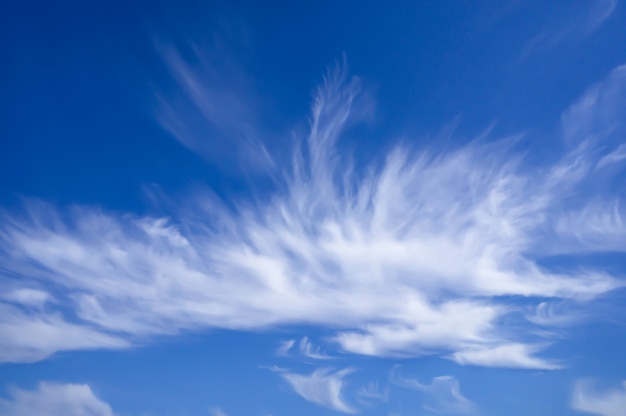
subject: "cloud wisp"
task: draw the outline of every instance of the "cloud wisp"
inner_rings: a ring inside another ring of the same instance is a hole
[[[0,413],[5,416],[24,416],[37,415],[60,416],[115,416],[110,406],[96,397],[88,385],[80,384],[68,384],[41,382],[34,391],[12,389],[9,393],[9,398],[5,399],[0,398]]]
[[[367,386],[361,387],[356,393],[358,400],[363,403],[367,404],[372,401],[376,401],[387,402],[389,399],[389,389],[387,388],[382,389],[377,382],[370,382]]]
[[[502,322],[511,315],[523,316],[527,308],[556,301],[589,302],[625,283],[596,267],[557,271],[539,265],[541,256],[611,250],[624,251],[624,205],[616,193],[594,193],[593,181],[608,183],[614,178],[598,162],[613,152],[598,137],[610,131],[590,114],[599,110],[592,104],[565,112],[587,111],[591,132],[570,117],[562,117],[564,135],[577,130],[575,143],[569,140],[563,153],[551,164],[529,166],[525,158],[515,151],[515,140],[477,141],[443,152],[400,146],[363,169],[338,142],[350,119],[353,103],[359,99],[359,83],[340,68],[328,73],[313,103],[309,130],[270,193],[254,200],[224,201],[206,192],[181,201],[169,218],[105,212],[96,207],[59,208],[31,200],[22,214],[4,213],[0,220],[0,280],[1,300],[0,337],[3,341],[1,361],[33,361],[63,350],[91,348],[122,348],[155,335],[210,328],[245,330],[304,324],[331,329],[331,339],[343,352],[379,356],[416,356],[435,353],[468,365],[555,369],[559,365],[536,355],[546,342],[532,333],[537,323],[524,319],[514,331]],[[624,90],[623,66],[583,97],[581,103],[598,90]],[[624,105],[624,97],[617,95],[596,105]],[[37,336],[19,335],[28,327],[37,326]],[[55,334],[78,334],[66,339]]]
[[[401,387],[416,390],[425,394],[424,409],[436,414],[448,414],[452,415],[473,414],[477,413],[477,406],[471,401],[462,395],[460,391],[460,386],[457,380],[451,376],[443,376],[433,377],[431,384],[422,384],[418,380],[404,377],[398,374],[397,368],[392,371],[391,378],[391,382]]]
[[[299,356],[314,360],[326,360],[334,358],[334,357],[328,355],[322,351],[321,347],[316,347],[305,335],[297,344],[298,348],[297,349]],[[296,340],[287,340],[282,342],[276,352],[277,356],[287,356],[293,350],[296,345]]]
[[[354,413],[357,411],[346,402],[343,396],[343,391],[345,384],[345,376],[351,373],[352,369],[346,369],[337,371],[327,368],[322,368],[314,371],[310,374],[301,374],[285,371],[281,372],[281,376],[287,381],[296,393],[306,400],[317,405],[345,413]]]
[[[264,136],[260,113],[261,101],[254,91],[253,83],[234,57],[236,49],[244,47],[247,29],[242,23],[222,20],[214,23],[215,32],[212,40],[198,43],[184,37],[176,42],[155,39],[156,52],[170,80],[170,88],[157,88],[155,96],[156,105],[155,109],[156,121],[182,145],[224,169],[235,163],[248,172],[265,171],[273,167],[274,162],[260,137]]]
[[[591,383],[584,381],[580,381],[575,386],[572,399],[572,408],[579,411],[600,416],[622,416],[626,408],[626,381],[623,382],[621,388],[601,391],[592,388]]]
[[[583,39],[598,30],[612,15],[618,3],[618,0],[593,0],[580,3],[584,7],[576,13],[570,14],[558,10],[556,14],[560,18],[565,17],[565,20],[558,19],[550,21],[543,30],[531,39],[522,49],[520,57],[524,59],[537,52],[544,52],[550,50],[567,41],[574,41]]]

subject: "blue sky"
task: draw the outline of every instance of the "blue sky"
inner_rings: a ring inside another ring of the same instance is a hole
[[[50,415],[131,416],[444,415],[626,415],[626,30],[626,3],[616,0],[552,1],[503,0],[481,4],[466,2],[146,2],[2,2],[0,16],[2,42],[0,144],[0,414],[11,416]]]

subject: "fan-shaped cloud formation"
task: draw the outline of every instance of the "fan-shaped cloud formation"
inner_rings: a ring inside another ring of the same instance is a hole
[[[398,147],[383,160],[362,169],[337,142],[350,119],[352,105],[359,96],[359,80],[349,79],[343,69],[329,72],[313,103],[309,133],[269,195],[262,199],[225,202],[205,192],[181,201],[169,219],[105,212],[95,207],[56,208],[46,203],[29,201],[23,214],[3,214],[0,227],[1,291],[0,335],[3,361],[35,361],[61,350],[92,348],[122,348],[153,335],[216,327],[243,330],[302,324],[321,326],[334,330],[333,342],[346,352],[380,356],[412,356],[438,353],[462,364],[531,368],[556,368],[558,364],[535,355],[546,340],[532,334],[536,323],[523,318],[529,307],[565,300],[588,302],[624,283],[599,269],[583,268],[557,272],[539,265],[541,256],[610,250],[624,251],[625,226],[622,202],[615,193],[594,193],[594,184],[612,182],[601,161],[619,151],[611,139],[620,126],[608,128],[604,122],[619,123],[618,117],[607,121],[593,114],[618,114],[608,107],[624,106],[625,67],[619,67],[563,115],[564,150],[551,164],[531,164],[515,151],[515,139],[477,141],[444,152]],[[502,323],[507,317],[518,317],[515,328]],[[29,336],[23,329],[37,326],[36,336]]]
[[[389,388],[382,389],[377,382],[371,382],[366,386],[362,387],[358,390],[356,394],[360,401],[366,403],[373,400],[387,402],[389,398]]]
[[[316,370],[310,374],[300,374],[289,372],[282,372],[282,377],[289,383],[296,393],[308,401],[321,406],[346,413],[356,413],[355,409],[348,405],[343,397],[342,392],[344,384],[344,377],[352,371],[348,369],[336,371],[326,368],[322,368]]]

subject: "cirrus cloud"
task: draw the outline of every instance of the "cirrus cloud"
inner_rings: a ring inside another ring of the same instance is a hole
[[[578,411],[601,416],[618,416],[623,415],[626,408],[626,382],[618,389],[613,389],[602,391],[594,390],[588,381],[579,381],[575,386],[572,399],[572,407]]]
[[[618,196],[594,195],[587,186],[596,179],[598,162],[609,153],[591,134],[569,146],[553,163],[532,166],[514,150],[514,139],[475,142],[441,153],[398,146],[382,161],[362,170],[337,143],[350,120],[352,106],[359,98],[360,83],[340,68],[328,73],[314,100],[309,131],[268,196],[256,200],[224,201],[209,193],[197,193],[181,201],[168,218],[106,212],[96,207],[57,208],[45,203],[27,201],[25,214],[4,213],[0,222],[1,287],[4,293],[37,293],[36,298],[3,296],[1,306],[12,313],[1,315],[0,336],[5,345],[2,361],[33,361],[62,350],[86,348],[121,348],[156,335],[211,328],[246,330],[305,324],[331,328],[331,341],[345,352],[381,356],[415,356],[434,353],[464,364],[529,368],[558,368],[551,360],[535,356],[546,340],[536,338],[534,321],[522,319],[514,332],[504,323],[506,317],[523,316],[527,308],[555,301],[590,302],[624,283],[601,269],[579,268],[563,273],[540,265],[541,256],[624,249],[619,236],[605,241],[602,236],[624,223]],[[590,128],[605,133],[594,107],[577,105],[563,116],[563,132],[568,138],[588,130],[579,121],[589,120]],[[587,93],[624,90],[623,66]],[[23,338],[17,328],[44,324],[51,337]],[[82,331],[77,342],[59,342],[58,331]],[[615,93],[600,106],[624,104]],[[47,304],[43,311],[23,300]],[[570,116],[587,110],[588,118]],[[575,197],[585,191],[584,202]],[[597,219],[596,227],[585,218]]]
[[[0,413],[5,416],[28,416],[37,415],[60,416],[115,416],[110,406],[96,397],[90,387],[84,384],[69,384],[40,382],[34,391],[15,389],[11,390],[9,399],[0,399]]]

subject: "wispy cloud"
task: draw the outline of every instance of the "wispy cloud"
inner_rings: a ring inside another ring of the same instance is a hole
[[[458,381],[453,376],[441,376],[433,378],[430,384],[422,384],[416,379],[406,378],[400,375],[396,367],[391,375],[391,381],[398,386],[415,390],[425,393],[424,408],[429,411],[438,414],[473,414],[477,412],[477,408],[475,404],[461,394]]]
[[[613,13],[617,5],[617,0],[587,0],[581,9],[576,13],[567,13],[578,9],[573,7],[568,10],[559,9],[554,11],[554,19],[546,23],[546,27],[531,39],[522,49],[520,56],[521,59],[526,59],[531,55],[538,52],[545,52],[558,46],[568,41],[578,41],[590,35],[601,27],[604,23]]]
[[[621,65],[611,71],[606,78],[588,88],[583,95],[564,112],[561,118],[564,139],[570,144],[585,143],[592,143],[603,141],[605,145],[618,145],[622,144],[625,126],[623,121],[626,115],[626,111],[623,104],[626,99],[626,65]],[[588,147],[583,149],[590,151],[596,150]],[[602,148],[595,151],[605,150],[603,151],[611,150]]]
[[[540,358],[534,357],[534,353],[542,349],[541,346],[517,343],[499,345],[494,347],[478,348],[457,351],[451,355],[451,358],[459,364],[492,367],[511,367],[535,369],[557,369],[562,367],[558,364]]]
[[[307,358],[317,360],[326,360],[334,358],[328,355],[322,351],[321,347],[314,346],[312,342],[306,337],[302,337],[298,343],[298,351],[301,356]],[[288,355],[289,352],[293,350],[293,348],[296,344],[296,340],[287,340],[282,342],[276,352],[278,356],[283,356]]]
[[[300,341],[299,347],[302,355],[308,358],[319,360],[324,360],[331,359],[334,358],[324,353],[320,347],[316,347],[309,341],[308,337],[303,337]]]
[[[9,390],[9,397],[5,399],[0,398],[0,413],[5,416],[25,416],[36,415],[59,416],[79,415],[90,416],[115,416],[110,406],[96,397],[88,385],[80,384],[65,384],[41,382],[34,391],[15,389]]]
[[[602,26],[606,20],[610,17],[618,4],[618,0],[586,0],[583,8],[576,13],[571,14],[561,9],[555,11],[556,17],[565,19],[556,19],[548,23],[544,29],[530,40],[522,49],[521,58],[524,59],[536,52],[544,52],[553,48],[569,40],[579,40],[590,35]],[[571,8],[571,10],[576,10],[576,8]]]
[[[387,388],[382,389],[378,382],[371,382],[366,386],[361,388],[355,393],[361,402],[374,400],[378,401],[387,402],[389,399],[389,389]]]
[[[584,25],[581,30],[583,34],[588,34],[598,29],[612,14],[618,4],[618,0],[597,0],[592,2],[591,8],[588,14]]]
[[[28,307],[34,307],[40,309],[53,299],[47,292],[35,289],[27,288],[19,288],[14,290],[7,290],[6,292],[0,293],[0,296],[4,301]]]
[[[130,342],[118,336],[111,335],[99,328],[92,328],[89,324],[68,322],[60,312],[47,312],[29,308],[22,308],[0,302],[0,362],[32,362],[41,360],[58,351],[103,348],[116,349],[130,347]]]
[[[551,327],[564,327],[577,324],[589,318],[575,306],[579,305],[566,302],[550,302],[548,301],[539,303],[532,311],[525,314],[525,318],[529,321],[542,326]]]
[[[296,340],[291,339],[293,340],[286,340],[281,342],[279,347],[277,348],[276,353],[279,356],[284,356],[288,355],[289,351],[291,351],[294,346],[296,342]]]
[[[300,374],[288,372],[282,372],[281,375],[291,386],[295,392],[306,400],[320,406],[346,413],[354,413],[357,411],[349,405],[345,400],[343,396],[343,391],[345,383],[344,377],[353,371],[349,369],[336,371],[326,368],[316,370],[310,374]]]
[[[626,159],[626,144],[620,145],[614,150],[605,156],[598,162],[598,167],[603,167],[611,165],[615,163],[618,163]]]
[[[595,390],[588,381],[580,381],[575,386],[572,399],[572,408],[579,411],[601,416],[623,416],[626,408],[626,381],[620,388],[601,391]]]
[[[529,166],[510,140],[480,140],[440,153],[400,146],[363,170],[346,153],[338,151],[337,142],[350,121],[353,104],[359,100],[359,83],[340,68],[329,72],[318,91],[313,105],[309,131],[267,196],[253,200],[223,201],[205,192],[181,200],[168,218],[104,212],[95,206],[58,209],[45,203],[28,202],[22,215],[5,213],[0,224],[1,288],[6,293],[27,289],[37,290],[38,303],[55,293],[43,312],[27,304],[3,299],[0,330],[5,360],[34,360],[65,349],[101,347],[118,348],[153,335],[217,327],[244,330],[299,324],[322,326],[335,332],[332,338],[343,351],[376,356],[414,356],[439,353],[463,364],[554,369],[557,365],[534,355],[546,340],[536,339],[536,323],[528,319],[513,332],[502,322],[511,314],[521,315],[550,298],[586,302],[625,284],[604,270],[591,268],[557,272],[538,263],[542,256],[607,250],[611,230],[624,222],[623,213],[604,200],[620,201],[619,194],[599,195],[589,186],[600,170],[592,168],[608,154],[601,141],[587,140],[584,153],[579,145],[569,146],[552,164]],[[572,116],[575,106],[561,120],[565,137],[585,130],[605,132],[601,119],[592,116],[584,127]],[[623,88],[625,81],[618,67],[602,84],[608,89]],[[48,336],[25,337],[24,328],[43,326]],[[624,101],[604,100],[601,106],[624,105]],[[601,226],[590,227],[584,218],[597,218]],[[615,180],[602,168],[602,184]],[[526,300],[511,305],[506,296]],[[615,243],[610,249],[623,251],[626,246]],[[308,354],[321,354],[301,343]],[[609,210],[612,229],[606,223]]]
[[[171,79],[171,87],[155,89],[156,103],[155,114],[157,122],[183,145],[223,168],[227,168],[235,164],[242,169],[257,171],[271,168],[273,164],[271,156],[260,139],[264,136],[260,110],[262,101],[254,91],[253,82],[239,63],[234,50],[242,47],[240,37],[233,34],[247,31],[242,23],[220,21],[214,25],[216,32],[211,40],[195,41],[187,37],[178,37],[177,42],[159,39],[155,41],[156,49]]]

